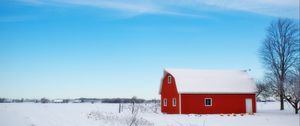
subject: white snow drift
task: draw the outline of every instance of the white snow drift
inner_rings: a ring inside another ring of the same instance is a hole
[[[125,126],[129,125],[133,116],[131,113],[129,104],[125,105],[122,113],[119,113],[119,104],[110,104],[96,103],[98,104],[82,103],[56,104],[24,103],[4,103],[0,105],[0,126]],[[218,114],[214,115],[171,115],[156,113],[151,110],[151,105],[147,105],[143,104],[136,116],[139,122],[138,124],[142,126],[208,126],[299,126],[299,115],[295,115],[292,107],[286,104],[286,110],[280,111],[278,102],[264,103],[257,102],[257,113],[253,115],[239,115],[241,114],[233,115],[222,115]]]

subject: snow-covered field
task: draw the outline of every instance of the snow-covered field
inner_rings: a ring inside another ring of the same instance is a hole
[[[4,103],[0,105],[0,126],[112,126],[124,126],[129,125],[133,118],[128,105],[125,105],[123,112],[119,114],[119,104],[109,104],[96,103],[94,104],[86,103],[52,104],[28,103]],[[136,118],[140,125],[151,126],[299,126],[299,114],[295,115],[292,107],[286,104],[286,110],[282,111],[278,110],[279,106],[279,102],[272,102],[268,103],[257,103],[258,111],[255,115],[239,115],[241,114],[233,115],[170,115],[158,113],[155,113],[149,109],[151,105],[146,106],[144,104]]]

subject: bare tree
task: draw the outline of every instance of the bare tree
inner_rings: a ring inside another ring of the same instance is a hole
[[[294,109],[295,110],[295,114],[298,114],[298,112],[300,109],[300,104],[299,106],[300,100],[300,64],[298,64],[296,69],[290,74],[289,74],[288,78],[287,87],[286,91],[285,98],[291,105]]]
[[[40,102],[41,100],[41,103],[49,103],[51,101],[49,99],[45,98],[41,98]]]
[[[284,90],[284,86],[286,79],[287,74],[288,72],[291,68],[297,61],[297,51],[299,51],[298,47],[299,39],[299,29],[296,23],[289,19],[279,19],[277,20],[272,22],[270,26],[268,27],[267,31],[267,35],[263,43],[263,45],[260,51],[260,53],[262,60],[264,64],[267,69],[275,79],[276,81],[276,91],[279,95],[280,99],[280,110],[284,110],[284,96],[285,92]]]
[[[0,103],[5,103],[6,99],[7,98],[0,98]]]
[[[265,100],[271,96],[272,96],[271,87],[271,83],[266,79],[263,81],[257,81],[256,84],[257,89],[256,93],[256,97],[260,98],[261,97]]]
[[[259,81],[257,81],[256,84],[256,89],[257,87],[256,93],[256,97],[260,96],[266,89],[267,88],[265,84],[263,82]]]

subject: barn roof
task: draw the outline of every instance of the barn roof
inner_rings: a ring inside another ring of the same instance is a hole
[[[255,93],[256,89],[256,86],[254,81],[248,74],[245,70],[205,70],[183,69],[165,69],[164,74],[164,75],[168,73],[172,75],[175,79],[176,84],[178,92],[179,93],[201,94],[206,93],[210,93],[219,94],[224,93],[226,94],[233,93],[237,94],[240,93],[244,94],[249,93]],[[160,91],[161,93],[161,88]]]

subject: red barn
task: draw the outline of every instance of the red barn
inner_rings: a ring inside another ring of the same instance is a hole
[[[205,114],[238,113],[256,113],[256,99],[255,92],[256,88],[254,80],[250,77],[246,71],[217,70],[202,70],[180,69],[165,69],[160,88],[159,92],[161,96],[161,110],[163,113],[174,114]]]

